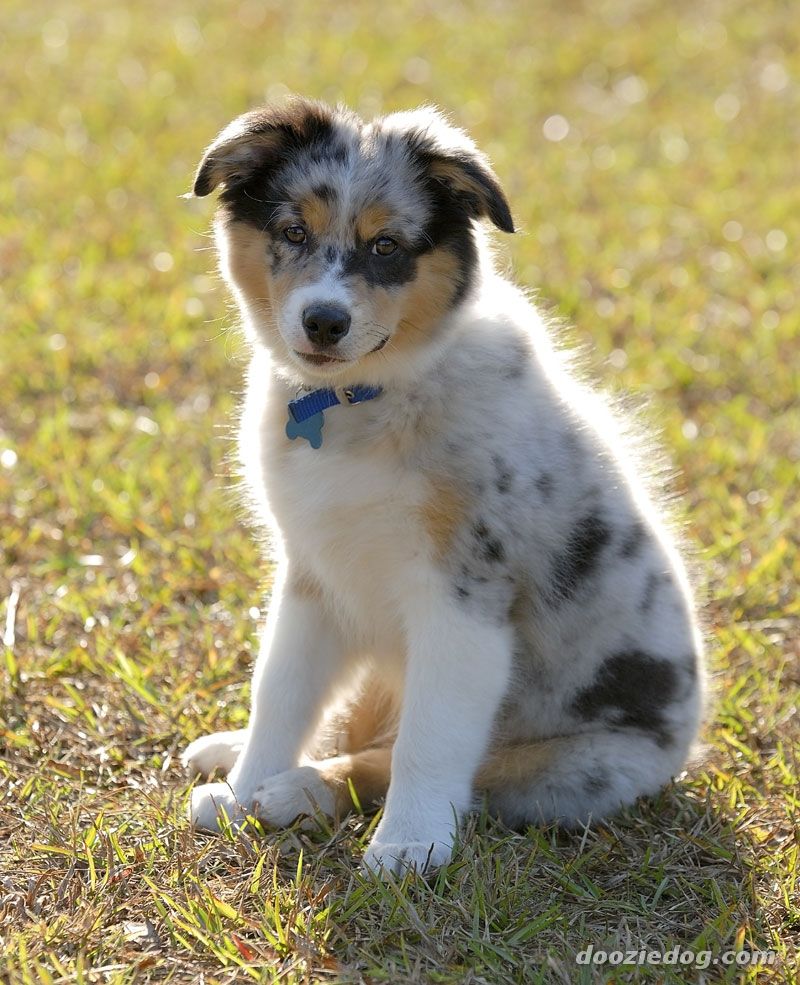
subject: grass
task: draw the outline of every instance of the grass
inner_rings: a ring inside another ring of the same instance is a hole
[[[571,983],[639,981],[796,981],[800,926],[798,859],[800,576],[800,265],[800,30],[790,4],[737,0],[478,3],[210,3],[7,1],[2,26],[3,152],[0,156],[0,383],[0,591],[5,633],[0,662],[0,982],[292,982]],[[430,882],[380,884],[355,870],[373,818],[304,827],[254,840],[195,837],[183,821],[188,785],[175,756],[188,739],[211,729],[244,724],[242,686],[251,663],[258,608],[270,581],[228,489],[228,426],[243,368],[234,315],[213,273],[207,201],[181,201],[203,146],[229,117],[288,88],[374,112],[432,100],[452,110],[494,158],[523,231],[506,248],[516,275],[575,328],[572,341],[591,345],[590,367],[604,385],[646,396],[682,475],[688,531],[698,546],[715,687],[702,761],[657,800],[577,836],[544,829],[514,835],[485,818],[472,819],[457,859]],[[574,957],[591,942],[597,948],[773,949],[776,963],[759,969],[583,966]]]

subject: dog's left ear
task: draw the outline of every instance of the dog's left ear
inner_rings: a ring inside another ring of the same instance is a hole
[[[400,132],[424,170],[425,174],[448,190],[461,207],[473,218],[489,218],[496,227],[509,234],[516,231],[508,202],[487,158],[464,131],[452,125],[439,111],[432,107],[424,107],[417,110],[392,114],[384,119],[383,128]]]
[[[227,189],[247,181],[260,169],[278,164],[293,151],[329,136],[332,129],[332,114],[330,109],[322,103],[295,97],[283,105],[265,107],[241,115],[224,128],[207,149],[200,163],[194,180],[193,193],[197,196],[207,196],[221,183]]]

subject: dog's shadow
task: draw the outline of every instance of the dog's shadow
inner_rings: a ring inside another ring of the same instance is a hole
[[[417,949],[430,973],[444,961],[469,960],[477,980],[490,980],[499,954],[513,955],[522,981],[539,980],[537,969],[548,966],[554,981],[591,982],[599,969],[584,968],[575,960],[590,944],[595,952],[656,950],[678,961],[692,951],[700,964],[675,969],[659,981],[689,981],[705,961],[739,950],[768,950],[776,945],[771,923],[757,903],[766,873],[760,863],[764,849],[757,837],[737,823],[735,811],[709,786],[673,784],[655,798],[645,799],[613,820],[590,824],[582,830],[565,831],[554,825],[514,831],[482,812],[469,816],[451,864],[429,875],[386,879],[354,872],[353,835],[366,842],[370,818],[344,819],[338,827],[310,832],[308,825],[295,830],[312,860],[314,847],[350,876],[337,882],[335,909],[350,913],[351,922],[338,947],[341,959],[360,962],[357,927],[363,922],[365,935],[378,919],[384,931]],[[330,867],[318,864],[313,881],[330,885]]]

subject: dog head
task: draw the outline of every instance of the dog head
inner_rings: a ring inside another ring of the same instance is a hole
[[[505,232],[515,231],[509,207],[490,165],[468,137],[431,108],[397,113],[366,123],[349,111],[297,98],[283,107],[258,109],[234,120],[208,148],[197,170],[193,193],[202,197],[221,186],[220,207],[215,226],[223,273],[235,292],[254,340],[268,347],[276,364],[288,377],[302,381],[384,380],[397,360],[410,359],[431,346],[446,327],[448,313],[469,296],[477,275],[478,259],[474,222],[486,218]]]

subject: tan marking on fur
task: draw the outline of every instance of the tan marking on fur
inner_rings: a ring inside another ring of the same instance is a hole
[[[333,217],[329,205],[320,197],[312,193],[301,200],[299,207],[305,223],[312,232],[318,237],[323,236],[330,228]]]
[[[438,249],[420,257],[416,278],[406,289],[402,297],[403,314],[389,345],[397,349],[407,349],[423,343],[429,339],[437,324],[447,311],[455,293],[459,269],[459,262],[456,256],[448,250]]]
[[[353,753],[373,746],[391,744],[396,734],[399,709],[397,699],[381,686],[380,682],[373,678],[368,678],[361,687],[353,702],[349,705],[347,718],[343,728],[345,739],[344,751]]]
[[[267,235],[249,225],[238,222],[227,222],[224,233],[225,245],[224,253],[227,263],[227,271],[236,288],[247,303],[256,308],[260,306],[263,312],[279,308],[291,291],[310,276],[309,268],[297,269],[289,263],[277,273],[272,272],[266,255],[268,240]],[[260,318],[260,324],[273,326],[273,332],[277,340],[279,335],[273,319]]]
[[[248,302],[255,305],[261,304],[268,305],[271,297],[270,280],[265,255],[265,236],[249,225],[237,222],[227,223],[224,234],[226,243],[225,256],[227,263],[227,271],[235,286]]]
[[[343,814],[352,810],[354,806],[347,779],[352,782],[361,806],[366,809],[373,807],[385,796],[389,785],[392,747],[397,733],[399,710],[399,699],[385,688],[375,676],[368,675],[355,694],[345,701],[328,722],[325,730],[343,754],[324,759],[314,764],[334,794],[337,813]]]
[[[395,693],[373,674],[369,672],[353,690],[341,696],[327,712],[324,721],[307,752],[311,759],[322,761],[386,745],[392,746],[397,733],[400,707],[399,690]]]
[[[391,745],[367,750],[355,754],[338,757],[316,764],[325,782],[334,794],[336,812],[343,815],[355,807],[348,780],[352,784],[361,807],[367,809],[376,807],[381,799],[385,797],[389,786],[391,771]]]
[[[421,509],[423,522],[429,537],[434,547],[436,559],[440,559],[446,556],[457,531],[463,522],[467,512],[464,496],[451,483],[443,482],[432,482],[432,493]]]
[[[379,204],[371,204],[363,209],[356,218],[356,227],[358,235],[363,241],[368,241],[376,237],[387,228],[393,214],[388,208]]]
[[[475,779],[475,788],[491,791],[495,791],[519,787],[535,778],[552,759],[552,750],[548,748],[547,741],[502,746],[493,748],[479,769]]]
[[[469,194],[482,201],[486,200],[486,188],[468,172],[464,168],[458,160],[452,160],[446,157],[432,159],[429,165],[429,173],[448,184],[458,191],[464,193]]]

